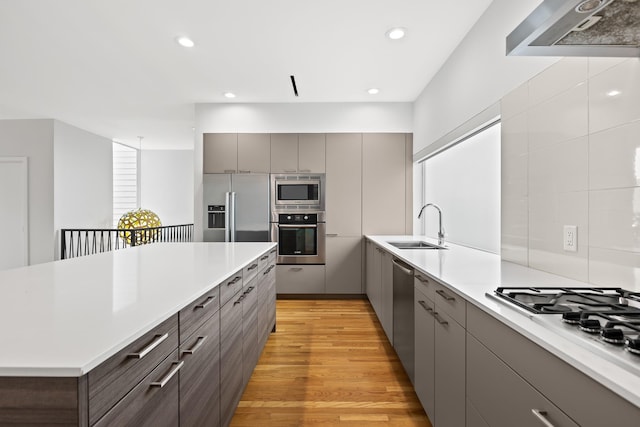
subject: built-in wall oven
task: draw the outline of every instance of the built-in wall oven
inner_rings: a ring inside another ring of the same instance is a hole
[[[326,231],[324,219],[324,212],[307,212],[305,213],[283,213],[277,214],[277,222],[272,222],[271,227],[271,236],[273,241],[278,243],[277,264],[325,264],[325,247]]]

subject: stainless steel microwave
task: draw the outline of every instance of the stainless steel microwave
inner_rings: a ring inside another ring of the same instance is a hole
[[[275,174],[271,176],[271,194],[272,210],[280,210],[284,208],[288,208],[305,209],[317,211],[324,211],[324,188],[325,178],[324,174]]]

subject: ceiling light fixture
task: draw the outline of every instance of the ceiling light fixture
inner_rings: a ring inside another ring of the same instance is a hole
[[[612,90],[608,92],[607,91],[607,96],[612,97],[614,97],[620,94],[621,94],[621,92],[617,90]]]
[[[177,43],[184,47],[190,48],[195,46],[195,43],[189,38],[185,36],[181,36],[176,39]]]
[[[236,95],[234,93],[230,92],[225,92],[223,95],[227,98],[232,99],[236,97]]]
[[[387,31],[386,35],[389,39],[394,40],[398,40],[404,38],[406,34],[406,29],[400,27],[396,27]]]
[[[377,88],[371,88],[366,92],[371,95],[375,95],[379,93],[379,89]]]

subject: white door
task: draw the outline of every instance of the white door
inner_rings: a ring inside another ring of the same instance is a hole
[[[27,157],[0,157],[0,270],[28,265],[28,214]]]

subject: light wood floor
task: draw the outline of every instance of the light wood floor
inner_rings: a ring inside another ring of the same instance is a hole
[[[246,426],[420,426],[431,426],[395,353],[388,341],[368,301],[364,300],[277,300],[277,332],[271,335],[241,400],[231,424],[235,427]]]

